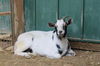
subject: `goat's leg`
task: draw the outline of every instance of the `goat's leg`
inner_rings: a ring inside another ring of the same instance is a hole
[[[47,55],[47,57],[53,59],[57,59],[61,58],[61,55],[58,53],[53,53],[55,54],[49,53],[51,54]]]
[[[69,47],[68,54],[67,52],[66,56],[75,56],[77,54],[70,48]]]
[[[30,45],[25,45],[25,42],[19,41],[18,40],[15,44],[14,49],[14,54],[17,55],[24,56],[28,58],[31,56],[26,52],[23,52],[30,47],[28,46]]]
[[[32,53],[29,53],[29,55],[36,56],[38,54],[33,50],[35,49],[31,48],[32,49]]]

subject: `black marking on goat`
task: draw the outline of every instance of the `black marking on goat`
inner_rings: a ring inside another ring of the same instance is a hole
[[[56,46],[58,49],[59,54],[63,54],[61,53],[64,51],[60,50],[61,48],[57,43]]]
[[[69,43],[68,42],[68,47],[66,53],[63,55],[61,56],[66,56],[67,55],[69,50],[71,47]]]
[[[53,33],[57,32],[56,33],[57,37],[61,40],[61,37],[59,37],[57,31],[58,33],[57,27],[55,27],[55,29]]]
[[[32,42],[34,40],[33,36],[32,38]]]
[[[54,40],[54,36],[52,34],[52,40]]]
[[[63,51],[62,50],[58,50],[59,54],[62,54]]]
[[[59,45],[57,43],[56,46],[58,49],[61,49]]]
[[[59,37],[57,32],[58,32],[57,28],[56,26],[54,32],[56,32],[57,37],[61,40],[61,37]]]
[[[55,31],[58,37],[57,31],[58,33],[57,27],[55,27]]]
[[[62,37],[66,37],[67,31],[67,26],[63,26],[63,28],[65,31],[64,36]]]
[[[32,53],[33,52],[32,49],[29,48],[23,51],[24,52],[28,52]]]
[[[54,40],[54,35],[52,35],[52,40]],[[53,33],[57,32],[55,31],[54,29]]]
[[[54,29],[53,33],[57,32],[55,31]]]

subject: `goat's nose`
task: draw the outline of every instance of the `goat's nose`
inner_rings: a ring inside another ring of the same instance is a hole
[[[59,31],[60,35],[62,32],[63,31]]]

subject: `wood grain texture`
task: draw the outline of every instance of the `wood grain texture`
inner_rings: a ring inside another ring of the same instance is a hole
[[[23,10],[23,0],[11,0],[13,4],[12,6],[13,9],[12,9],[12,13],[13,15],[12,15],[13,17],[12,18],[13,20],[12,19],[13,43],[14,43],[14,41],[16,41],[16,40],[19,34],[21,34],[22,32],[24,32],[24,13],[23,12],[25,11]],[[14,22],[13,22],[14,21]]]
[[[5,15],[10,15],[11,13],[11,11],[6,11],[8,12],[0,12],[0,16]]]
[[[71,41],[70,43],[73,49],[79,50],[88,51],[100,52],[100,44],[93,43],[83,42],[75,42]]]

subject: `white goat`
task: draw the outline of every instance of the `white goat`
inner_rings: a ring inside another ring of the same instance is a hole
[[[23,33],[20,35],[19,36],[14,46],[14,54],[17,55],[23,56],[30,57],[30,53],[26,52],[23,52],[26,50],[30,48],[32,51],[33,56],[34,54],[37,55],[45,56],[49,58],[61,58],[63,56],[74,56],[76,55],[74,51],[71,49],[70,44],[69,44],[66,36],[67,32],[67,26],[71,23],[71,19],[68,20],[68,22],[64,22],[64,19],[58,19],[56,23],[55,24],[51,23],[48,23],[50,27],[55,27],[55,30],[53,31],[47,31],[49,32],[41,31],[32,31],[24,33]]]

